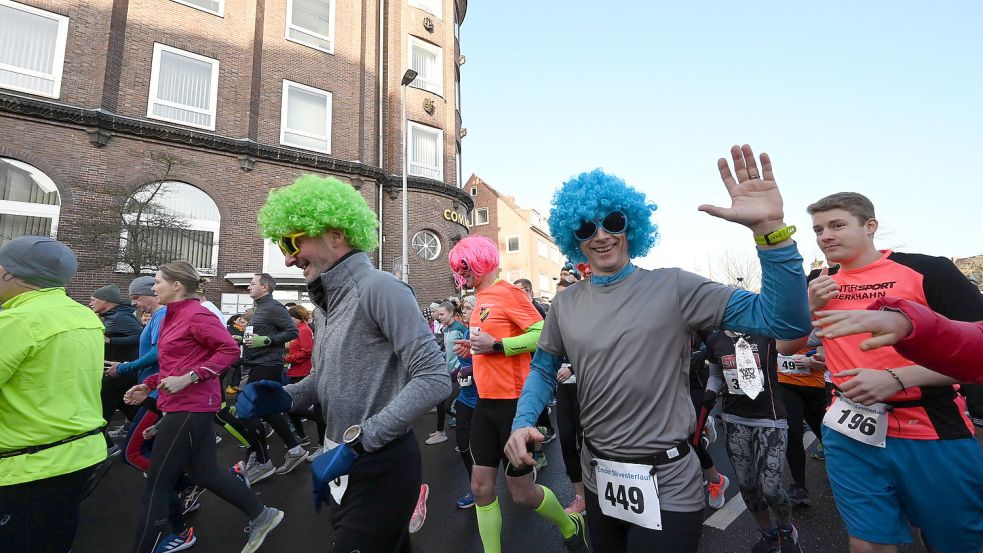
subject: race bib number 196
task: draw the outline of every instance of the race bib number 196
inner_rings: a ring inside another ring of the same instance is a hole
[[[838,395],[826,413],[823,420],[824,425],[848,437],[866,444],[882,448],[886,447],[886,436],[888,427],[887,412],[887,406],[881,402],[869,406],[856,403]]]
[[[601,510],[606,515],[650,529],[662,530],[657,480],[652,471],[652,465],[634,464],[595,459],[597,488]]]

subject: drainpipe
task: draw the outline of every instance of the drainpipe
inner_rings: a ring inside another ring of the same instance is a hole
[[[384,65],[384,58],[385,46],[384,33],[385,11],[385,0],[379,0],[379,12],[378,16],[379,24],[378,32],[379,40],[378,49],[379,53],[378,62],[378,102],[377,106],[378,112],[378,166],[383,171],[384,139]],[[378,239],[379,246],[378,253],[378,269],[383,270],[383,198],[383,182],[378,182],[377,190],[378,204],[377,214],[379,218]]]

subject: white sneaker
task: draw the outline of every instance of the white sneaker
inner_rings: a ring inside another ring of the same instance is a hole
[[[707,439],[708,443],[711,444],[715,442],[717,438],[717,432],[715,424],[715,420],[713,416],[708,416],[705,422],[703,431],[704,435]]]
[[[442,431],[437,431],[430,434],[428,438],[425,442],[428,445],[433,445],[438,444],[444,442],[448,440],[446,433]]]
[[[307,462],[313,462],[316,458],[324,453],[324,449],[323,446],[318,446],[307,458]]]
[[[282,465],[274,471],[276,475],[282,475],[290,472],[302,462],[307,459],[309,455],[308,451],[302,449],[299,453],[295,454],[287,453],[285,456],[283,465]]]

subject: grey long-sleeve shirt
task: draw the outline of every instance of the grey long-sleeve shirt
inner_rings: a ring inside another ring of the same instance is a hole
[[[318,307],[315,313],[316,331],[311,375],[299,383],[286,386],[285,390],[292,396],[294,405],[309,405],[316,401],[321,403],[327,428],[327,438],[340,444],[345,428],[360,423],[363,431],[362,444],[369,453],[406,433],[417,418],[450,394],[451,386],[445,361],[423,317],[411,288],[391,275],[374,268],[365,252],[356,252],[344,258],[308,286],[311,299]]]

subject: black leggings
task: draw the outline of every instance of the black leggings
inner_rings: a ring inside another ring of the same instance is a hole
[[[821,427],[826,408],[824,388],[808,386],[800,386],[780,383],[781,395],[787,410],[788,432],[788,443],[786,455],[793,481],[800,486],[805,487],[805,455],[803,438],[804,434],[804,419],[821,444]]]
[[[82,500],[82,491],[93,467],[88,467],[71,473],[14,485],[0,486],[0,550],[15,552],[50,553],[64,553],[70,550],[75,537],[79,519],[79,506]]]
[[[580,406],[577,397],[577,383],[557,385],[555,394],[557,401],[557,417],[556,424],[561,446],[562,455],[567,475],[572,483],[582,482],[582,470],[580,462],[580,452],[582,444],[583,432],[580,422]]]
[[[217,465],[212,413],[175,412],[165,414],[157,425],[157,432],[151,457],[151,462],[143,497],[143,513],[139,521],[133,550],[139,553],[148,553],[152,551],[162,535],[166,535],[170,500],[181,474],[185,469],[194,481],[246,514],[252,520],[262,513],[264,506],[241,481],[229,473],[219,469]]]
[[[318,435],[316,441],[319,446],[323,446],[323,440],[326,433],[326,424],[323,418],[323,412],[320,403],[314,403],[313,406],[302,408],[293,409],[287,414],[290,420],[298,437],[303,441],[307,436],[303,426],[303,417],[316,423]],[[297,383],[303,380],[306,377],[288,377],[291,384]]]
[[[108,426],[117,409],[124,414],[128,421],[132,420],[138,410],[138,406],[128,405],[123,400],[124,394],[133,386],[137,384],[136,376],[121,375],[113,377],[103,377],[101,391],[102,415]],[[105,426],[103,432],[107,448],[112,447],[115,443],[108,437]]]
[[[456,411],[457,425],[455,431],[456,446],[463,462],[470,482],[473,466],[473,459],[471,455],[470,446],[471,422],[474,411],[472,407],[465,405],[459,401],[456,401]]]
[[[597,494],[586,489],[586,498],[588,527],[593,551],[608,553],[646,553],[656,551],[660,553],[698,553],[704,517],[703,510],[692,512],[673,512],[661,510],[662,530],[652,530],[605,515],[601,512]]]
[[[290,431],[287,417],[282,413],[273,414],[246,420],[245,423],[250,432],[249,441],[258,444],[257,458],[259,462],[264,463],[268,461],[268,453],[269,448],[267,438],[260,420],[267,422],[284,443],[287,449],[292,449],[298,445],[297,437]],[[282,383],[282,366],[251,365],[249,369],[248,383],[264,380]]]

